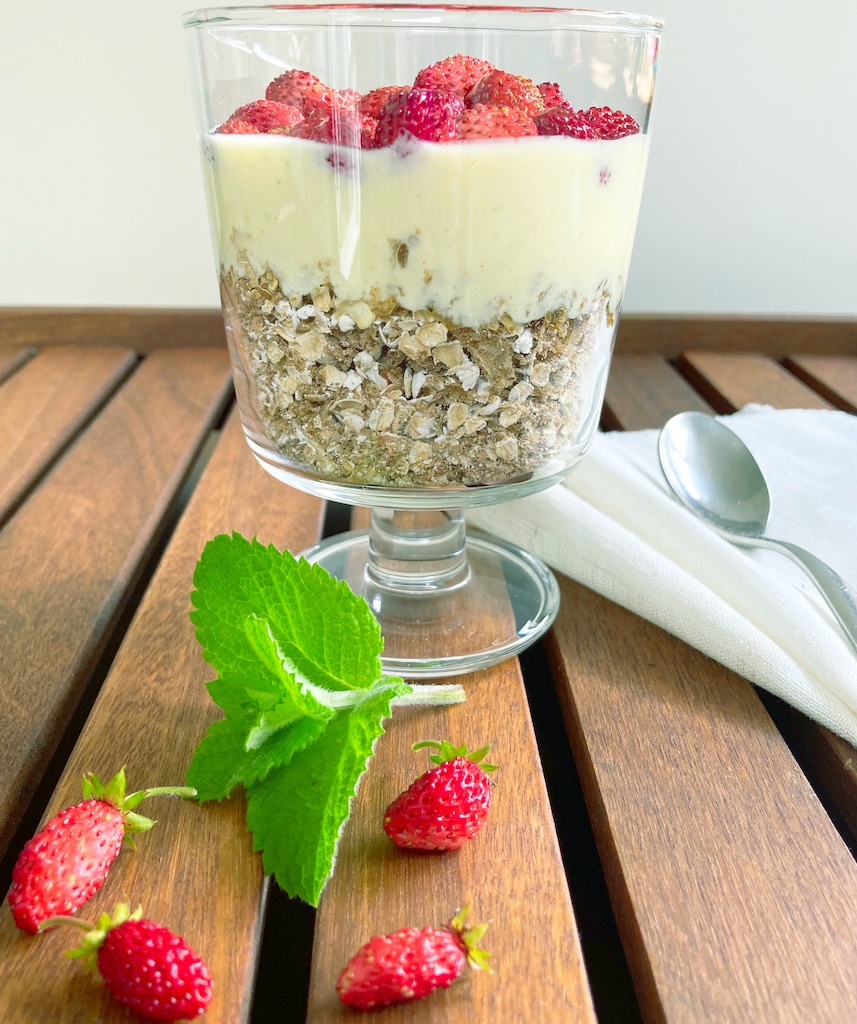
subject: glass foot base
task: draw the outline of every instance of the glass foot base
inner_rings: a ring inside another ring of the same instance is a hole
[[[380,622],[385,644],[382,661],[386,673],[411,678],[435,678],[466,673],[489,667],[523,651],[544,634],[555,618],[559,607],[559,589],[553,574],[543,562],[512,543],[477,533],[464,534],[462,524],[458,557],[432,563],[443,568],[441,572],[414,574],[405,557],[380,559],[375,534],[365,529],[332,537],[301,553],[309,562],[321,565],[333,576],[346,581],[355,592],[364,596]]]

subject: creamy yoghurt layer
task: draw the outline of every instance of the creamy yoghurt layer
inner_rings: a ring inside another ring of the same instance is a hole
[[[648,151],[648,138],[640,134],[610,141],[552,137],[440,143],[404,141],[379,150],[356,151],[283,136],[206,135],[204,149],[211,220],[222,270],[236,274],[274,272],[285,295],[303,296],[327,284],[340,301],[395,299],[405,310],[430,310],[462,326],[475,328],[505,313],[518,323],[528,323],[561,308],[576,316],[606,294],[620,302],[634,237]]]

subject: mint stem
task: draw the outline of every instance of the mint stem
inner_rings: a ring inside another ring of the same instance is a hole
[[[429,705],[445,705],[461,703],[466,700],[466,695],[463,687],[457,684],[408,684],[411,688],[411,693],[392,699],[391,706],[398,707]]]
[[[143,800],[153,796],[172,796],[184,798],[192,798],[197,796],[197,790],[191,787],[158,787],[144,790]],[[139,794],[131,794],[136,797]]]

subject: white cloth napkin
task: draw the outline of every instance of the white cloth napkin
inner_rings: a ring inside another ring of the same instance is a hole
[[[517,543],[560,571],[663,628],[786,701],[857,745],[857,658],[813,583],[790,559],[773,551],[740,548],[727,542],[682,507],[672,495],[657,463],[657,430],[597,434],[589,452],[565,482],[529,498],[468,512],[468,522]],[[803,546],[835,569],[853,591],[857,590],[857,417],[839,411],[781,410],[752,405],[731,416],[718,417],[750,447],[768,481],[772,504],[768,535]]]

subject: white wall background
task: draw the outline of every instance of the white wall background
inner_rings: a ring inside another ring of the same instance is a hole
[[[626,300],[629,311],[787,313],[857,317],[857,0],[719,0],[647,0],[632,9],[666,18],[650,166]],[[193,0],[152,0],[134,5],[117,0],[29,0],[6,12],[0,37],[0,93],[4,114],[0,131],[0,305],[217,306],[218,299],[195,140],[195,121],[180,17]]]

